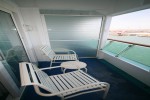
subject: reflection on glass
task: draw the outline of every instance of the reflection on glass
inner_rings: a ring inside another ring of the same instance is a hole
[[[46,22],[49,35],[50,40],[78,40],[93,39],[97,39],[99,38],[99,34],[101,22],[101,17],[95,17],[79,16],[55,16],[45,15],[45,18]]]
[[[81,57],[96,57],[97,46],[98,44],[99,34],[101,23],[101,17],[91,16],[55,16],[45,15],[45,18],[47,26],[49,36],[49,40],[50,38],[52,48],[63,48],[72,49],[76,51],[80,58]]]
[[[10,14],[8,13],[6,13],[2,11],[0,11],[0,46],[1,56],[3,55],[2,59],[0,60],[4,60],[3,63],[6,68],[18,86],[19,86],[20,79],[19,70],[19,62],[26,61],[28,61],[28,58],[25,51],[20,39],[18,35],[18,33],[12,19]]]
[[[86,41],[51,41],[51,44],[52,48],[57,50],[57,48],[62,48],[71,49],[75,51],[77,52],[75,53],[77,53],[79,57],[96,57],[98,40],[88,40]]]

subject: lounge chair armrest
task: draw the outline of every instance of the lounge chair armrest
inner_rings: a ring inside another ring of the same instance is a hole
[[[41,95],[42,96],[52,96],[52,94],[50,93],[44,93],[40,91],[39,87],[35,85],[34,88],[37,94]]]
[[[60,52],[68,52],[69,50],[70,49],[62,48],[57,48],[55,49],[52,50],[59,53]]]
[[[75,54],[75,55],[78,61],[79,59],[79,58],[75,51],[74,50],[70,50],[67,52],[74,52],[71,54]]]
[[[58,49],[54,50],[56,53],[63,52],[76,54],[77,53],[73,50],[64,48],[56,48]]]
[[[68,52],[73,52],[71,53],[75,54],[77,53],[73,50],[68,50]]]
[[[53,67],[41,68],[38,70],[46,70],[50,69],[61,68],[61,66],[57,66]]]

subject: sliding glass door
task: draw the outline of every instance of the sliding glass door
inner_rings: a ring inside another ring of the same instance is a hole
[[[0,11],[0,59],[7,70],[19,88],[20,86],[20,81],[19,66],[19,62],[25,61],[29,61],[26,53],[22,43],[19,36],[17,29],[12,18],[11,14],[3,11]]]
[[[75,50],[79,56],[80,57],[96,57],[98,41],[99,39],[99,35],[101,24],[101,17],[93,16],[75,16],[57,15],[45,15],[45,19],[48,31],[50,41],[52,49],[61,48],[65,48]]]

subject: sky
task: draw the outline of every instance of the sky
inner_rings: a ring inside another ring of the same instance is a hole
[[[111,23],[110,30],[121,29],[150,29],[150,9],[145,9],[147,10],[143,10],[130,13],[116,16],[112,17],[112,21]]]

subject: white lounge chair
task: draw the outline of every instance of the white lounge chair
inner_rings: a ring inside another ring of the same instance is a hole
[[[67,50],[66,53],[62,54],[58,54],[54,52],[51,48],[52,47],[46,46],[42,46],[40,49],[48,58],[49,56],[50,62],[51,60],[50,67],[52,66],[52,63],[59,63],[55,61],[65,61],[63,60],[67,61],[66,60],[72,61],[77,60],[79,59],[76,57],[78,57],[75,51],[71,50]],[[65,51],[60,51],[63,52]]]
[[[42,96],[57,96],[61,97],[62,100],[74,97],[75,96],[76,96],[88,93],[100,91],[104,91],[103,99],[105,99],[106,96],[108,92],[110,84],[109,86],[109,84],[105,82],[101,82],[97,80],[91,76],[84,72],[80,70],[76,71],[73,71],[68,73],[55,75],[49,76],[43,71],[41,70],[50,69],[51,67],[42,69],[39,69],[34,65],[30,63],[24,62],[20,63],[19,64],[20,68],[21,84],[23,86],[33,85],[36,93]],[[40,91],[41,88],[47,91],[48,91],[48,93],[44,93]],[[58,68],[57,67],[53,67],[54,68]]]

